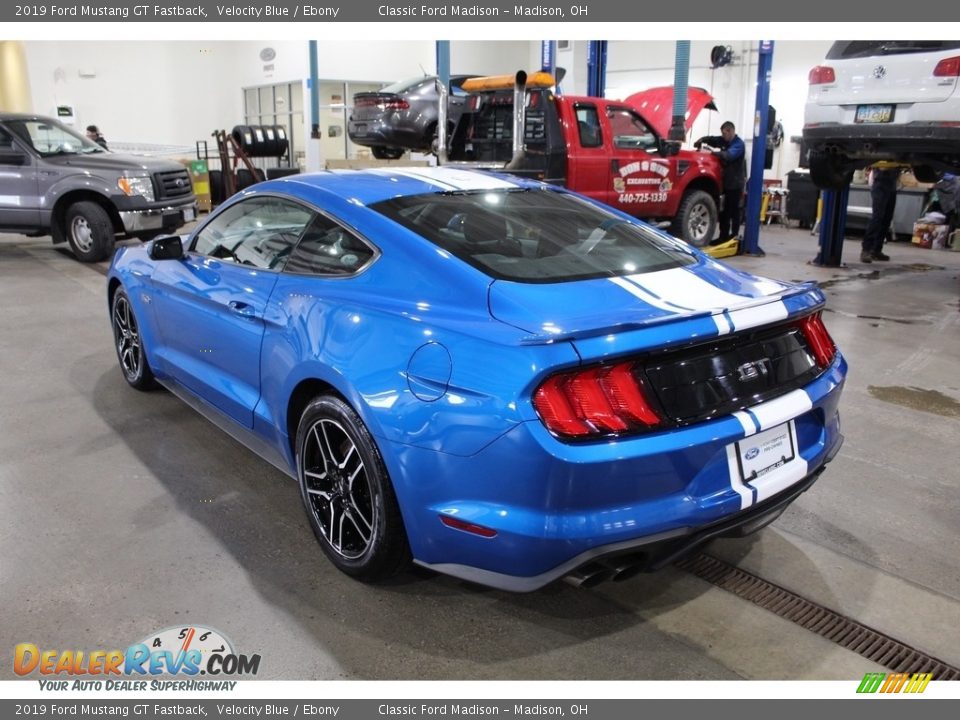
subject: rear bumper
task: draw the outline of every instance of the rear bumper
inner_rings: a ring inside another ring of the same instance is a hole
[[[808,148],[824,152],[835,152],[853,159],[870,160],[889,159],[943,167],[954,166],[960,161],[960,127],[951,127],[933,123],[887,124],[871,124],[855,125],[827,123],[803,128],[803,141]]]
[[[813,485],[839,450],[843,441],[842,435],[838,435],[837,441],[822,465],[786,490],[746,510],[699,528],[665,532],[631,541],[593,548],[548,571],[534,577],[523,577],[487,571],[478,568],[449,564],[432,565],[417,561],[421,565],[436,571],[512,592],[531,592],[564,577],[578,578],[574,584],[589,586],[603,580],[624,580],[639,572],[653,572],[677,561],[711,540],[722,537],[742,537],[758,531],[776,520],[791,503]]]
[[[475,455],[462,457],[393,442],[384,456],[400,502],[414,557],[418,564],[472,581],[517,592],[532,591],[596,560],[631,554],[627,562],[642,569],[655,569],[718,534],[752,530],[807,488],[839,449],[842,439],[837,408],[847,367],[842,356],[831,369],[804,388],[736,414],[682,428],[608,443],[564,444],[549,434],[539,421],[523,421]],[[785,424],[794,430],[795,460],[759,478],[743,482],[737,462],[736,443]],[[444,516],[489,529],[495,534],[488,538],[444,525]]]

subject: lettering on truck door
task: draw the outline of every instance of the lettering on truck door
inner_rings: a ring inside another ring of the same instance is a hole
[[[655,217],[669,215],[670,200],[676,184],[675,162],[658,154],[658,137],[636,113],[626,107],[609,105],[605,113],[611,139],[612,153],[610,180],[610,204],[623,211],[639,217]]]

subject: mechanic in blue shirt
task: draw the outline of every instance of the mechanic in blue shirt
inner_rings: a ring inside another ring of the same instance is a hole
[[[722,206],[719,216],[719,243],[738,237],[741,217],[741,203],[746,179],[745,146],[743,141],[736,133],[734,124],[728,120],[721,125],[721,136],[705,136],[696,141],[695,147],[699,150],[703,144],[714,148],[713,152],[721,161],[723,168],[723,189]]]

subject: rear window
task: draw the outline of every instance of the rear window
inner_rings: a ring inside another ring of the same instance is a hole
[[[960,49],[960,41],[922,40],[858,40],[856,41],[838,41],[834,43],[827,55],[827,59],[847,59],[905,54],[934,52]]]
[[[439,247],[495,278],[523,282],[558,282],[604,277],[614,277],[674,268],[696,262],[693,253],[680,241],[664,237],[649,227],[633,223],[570,195],[548,190],[524,189],[462,193],[458,192],[402,197],[373,204],[371,208],[427,239]]]

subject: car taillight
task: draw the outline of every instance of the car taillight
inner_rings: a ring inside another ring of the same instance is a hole
[[[409,109],[410,106],[408,101],[400,98],[383,101],[377,104],[384,110],[404,110]]]
[[[798,324],[808,343],[819,368],[824,369],[830,366],[836,354],[836,347],[822,320],[821,311],[801,319]]]
[[[816,66],[811,69],[808,76],[809,84],[811,85],[835,83],[836,79],[834,69],[828,66]]]
[[[946,58],[939,61],[934,70],[933,75],[936,77],[956,77],[960,76],[960,56],[954,56],[956,57]]]
[[[533,404],[543,422],[550,431],[562,436],[581,438],[653,428],[661,424],[661,417],[653,410],[633,372],[634,363],[626,362],[611,366],[605,366],[554,375],[542,383],[534,394]]]

